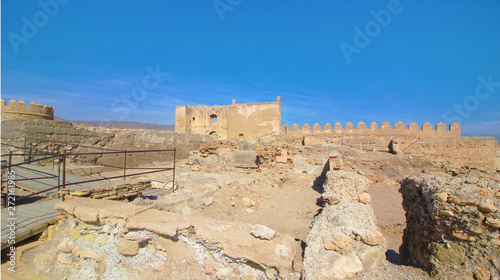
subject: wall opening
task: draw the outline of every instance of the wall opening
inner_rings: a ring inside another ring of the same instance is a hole
[[[209,133],[209,135],[216,139],[218,139],[218,133],[215,131],[213,131]]]
[[[218,122],[217,121],[217,115],[214,114],[210,115],[210,116],[212,123]]]

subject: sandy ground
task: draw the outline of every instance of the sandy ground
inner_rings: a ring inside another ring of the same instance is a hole
[[[403,231],[405,227],[405,213],[401,205],[402,201],[402,197],[398,190],[400,186],[393,186],[371,185],[369,191],[372,198],[372,207],[377,218],[377,224],[382,231],[387,240],[387,249],[396,253],[398,253],[402,240]]]

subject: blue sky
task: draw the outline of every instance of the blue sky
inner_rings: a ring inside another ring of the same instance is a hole
[[[415,0],[387,1],[275,1],[219,0],[151,1],[42,0],[38,1],[2,1],[1,14],[2,54],[1,58],[2,98],[40,102],[53,105],[57,116],[69,120],[102,120],[135,121],[160,124],[173,124],[175,105],[228,105],[234,99],[241,103],[274,101],[279,94],[282,98],[282,124],[346,123],[395,121],[429,123],[458,121],[462,126],[462,135],[500,136],[500,1],[419,1]]]

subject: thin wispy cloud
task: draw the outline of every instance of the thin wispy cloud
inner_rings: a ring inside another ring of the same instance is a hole
[[[500,120],[496,120],[498,121],[483,122],[478,125],[487,126],[500,126]]]

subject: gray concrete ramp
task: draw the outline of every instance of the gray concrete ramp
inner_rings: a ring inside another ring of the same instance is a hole
[[[16,186],[17,186],[35,193],[49,189],[58,186],[59,182],[57,177],[58,173],[58,170],[54,170],[47,168],[29,165],[27,165],[26,168],[20,166],[12,168],[15,172],[16,178]],[[78,176],[70,174],[66,174],[66,184],[78,182],[88,180],[92,178]],[[102,183],[103,182],[90,182],[88,183],[70,185],[65,188],[70,190],[80,188],[86,186]],[[45,194],[52,197],[57,196],[57,188],[47,192],[43,194]],[[49,177],[53,176],[52,178],[48,178],[38,179],[44,177]],[[20,179],[30,179],[28,180],[18,181]],[[62,178],[61,181],[62,184]]]
[[[9,244],[9,236],[12,236],[16,243],[23,240],[40,233],[48,227],[48,225],[53,224],[57,221],[56,216],[60,213],[53,207],[58,203],[62,201],[60,200],[51,199],[45,201],[33,203],[17,206],[13,208],[2,208],[1,213],[1,225],[2,223],[1,236],[2,250],[13,244]]]
[[[15,200],[15,208],[1,208],[1,235],[2,249],[10,246],[9,241],[9,236],[13,236],[16,243],[23,240],[40,233],[50,225],[56,222],[59,211],[55,210],[54,206],[62,200],[60,199],[51,199],[43,201],[19,205]],[[30,191],[34,193],[57,187],[59,183],[57,176],[59,171],[47,168],[29,165],[26,165],[27,169],[19,166],[11,168],[15,171],[16,180],[15,178],[16,186]],[[67,174],[66,177],[66,183],[71,183],[89,180],[92,178],[87,177],[83,177]],[[103,182],[92,182],[67,186],[66,189],[74,189],[101,183]],[[52,198],[57,197],[58,193],[57,188],[39,195],[47,195]],[[53,178],[43,178],[51,176]],[[26,180],[18,181],[22,179],[28,179]]]

